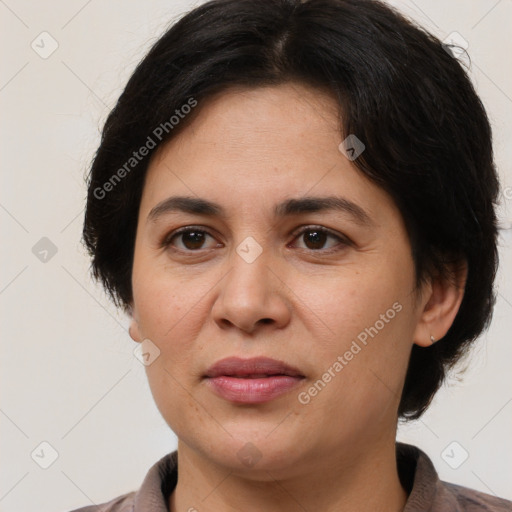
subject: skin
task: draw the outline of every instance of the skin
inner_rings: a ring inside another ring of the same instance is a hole
[[[374,512],[403,510],[407,496],[398,479],[395,457],[397,409],[412,345],[430,346],[430,335],[440,340],[452,324],[462,299],[465,273],[457,276],[458,286],[436,278],[416,290],[410,245],[401,214],[389,196],[362,175],[338,149],[341,140],[337,104],[329,94],[295,83],[269,87],[226,90],[200,105],[191,123],[155,154],[150,163],[140,207],[134,255],[131,336],[137,343],[149,338],[161,353],[146,369],[154,399],[163,417],[178,437],[179,482],[170,500],[171,511],[286,511],[306,510]],[[214,394],[202,377],[213,363],[228,356],[251,357],[264,355],[298,367],[305,377],[294,389],[267,403],[251,405],[234,404]],[[273,206],[288,198],[332,195],[347,198],[365,210],[373,223],[365,227],[347,212],[325,211],[274,218]],[[402,308],[306,405],[297,400],[299,393],[307,391],[346,352],[364,329],[374,325],[397,302]],[[205,198],[224,207],[226,215],[213,217],[173,211],[148,221],[152,208],[174,195]],[[263,252],[250,264],[235,251],[247,237],[255,238]],[[175,230],[190,225],[208,232],[202,243],[186,236],[171,237]],[[310,231],[296,232],[310,225],[328,228],[341,238],[326,236],[315,244]],[[240,450],[250,450],[261,458],[249,467],[240,460]]]

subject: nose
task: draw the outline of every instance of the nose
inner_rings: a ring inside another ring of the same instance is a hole
[[[212,309],[212,313],[215,321],[222,329],[236,328],[251,334],[267,325],[271,325],[275,328],[282,328],[289,322],[291,309],[287,296],[288,288],[279,275],[278,270],[266,256],[264,251],[255,261],[248,263],[234,251],[231,269],[220,283],[221,289]]]

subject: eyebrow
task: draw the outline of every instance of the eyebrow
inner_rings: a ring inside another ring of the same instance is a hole
[[[312,213],[330,211],[339,211],[350,215],[359,224],[370,227],[375,225],[369,214],[360,206],[348,199],[336,196],[328,196],[326,197],[305,197],[288,199],[276,205],[274,209],[274,216],[280,218],[307,213]],[[154,222],[164,215],[176,212],[181,212],[198,215],[202,215],[211,217],[216,216],[226,216],[225,212],[222,206],[205,199],[195,197],[179,196],[174,196],[166,199],[159,203],[149,212],[147,220]]]

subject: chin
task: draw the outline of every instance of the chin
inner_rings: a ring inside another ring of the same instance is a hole
[[[200,457],[205,458],[222,469],[254,480],[263,481],[273,480],[281,473],[287,476],[292,472],[299,469],[298,463],[307,457],[307,451],[304,445],[304,439],[296,439],[287,429],[283,429],[279,434],[275,432],[269,435],[267,428],[258,430],[253,422],[252,428],[231,432],[233,438],[225,433],[219,438],[197,439],[184,439],[184,443],[195,451]]]

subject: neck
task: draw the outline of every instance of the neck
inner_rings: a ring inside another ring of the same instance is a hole
[[[407,494],[400,484],[396,463],[394,437],[391,442],[372,450],[366,445],[351,447],[350,454],[337,461],[327,456],[308,461],[302,468],[293,467],[287,474],[263,470],[256,474],[237,474],[234,469],[216,465],[183,443],[178,443],[178,462],[179,474],[177,486],[170,498],[170,512],[206,511],[225,512],[239,511],[254,512],[264,510],[270,512],[283,512],[317,510],[328,512],[402,512],[407,500]]]

